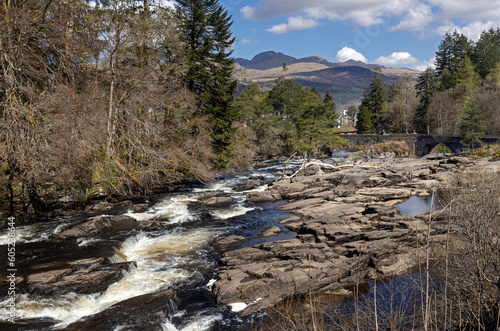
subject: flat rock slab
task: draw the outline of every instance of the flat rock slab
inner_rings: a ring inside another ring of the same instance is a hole
[[[449,174],[449,170],[456,169],[458,165],[467,164],[466,160],[445,161],[441,160],[408,159],[400,161],[380,162],[371,161],[360,166],[331,173],[322,174],[318,172],[270,183],[266,193],[262,192],[261,197],[276,194],[291,201],[277,209],[292,212],[292,216],[280,222],[289,230],[297,233],[297,237],[293,239],[266,242],[258,245],[224,253],[220,261],[222,266],[212,290],[219,304],[242,302],[250,304],[241,314],[248,314],[258,309],[271,307],[285,298],[312,292],[342,291],[347,286],[354,285],[360,278],[381,279],[400,276],[412,272],[422,255],[422,243],[425,239],[428,227],[427,220],[403,215],[394,206],[406,200],[413,195],[429,195],[427,188],[437,189]],[[437,220],[432,223],[431,234],[435,243],[445,241],[443,225]]]

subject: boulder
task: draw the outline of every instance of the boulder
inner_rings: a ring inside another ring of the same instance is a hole
[[[230,204],[231,203],[235,200],[234,199],[230,197],[213,197],[200,201],[203,204],[211,206],[216,205]]]
[[[261,235],[263,237],[268,237],[275,236],[281,233],[282,232],[281,228],[280,228],[276,226],[273,226],[260,233],[258,234]]]
[[[234,189],[234,191],[239,192],[251,190],[255,189],[261,186],[266,185],[266,182],[262,180],[250,180],[240,185]]]
[[[167,289],[159,292],[138,296],[118,303],[96,314],[84,318],[67,326],[66,330],[115,330],[122,329],[122,325],[127,325],[126,330],[146,330],[150,331],[157,330],[161,330],[165,320],[170,320],[175,309],[176,304],[179,300],[175,291],[171,289]]]
[[[272,202],[276,201],[281,200],[281,196],[279,192],[276,190],[268,190],[270,191],[256,192],[250,192],[246,194],[246,200],[250,202],[258,203],[267,202]]]
[[[84,260],[79,261],[75,261],[70,264],[60,265],[60,269],[55,269],[33,273],[26,277],[26,284],[28,292],[35,295],[48,296],[56,296],[66,294],[72,292],[79,294],[89,294],[104,291],[110,285],[123,277],[123,271],[129,271],[131,267],[136,264],[132,262],[115,263],[113,264],[105,263],[101,260],[92,261]],[[90,264],[87,262],[96,262]]]
[[[117,216],[104,216],[95,218],[88,221],[65,230],[60,233],[56,236],[59,239],[79,238],[86,237],[94,237],[107,234],[134,229],[138,226],[138,222],[134,218],[123,215]]]

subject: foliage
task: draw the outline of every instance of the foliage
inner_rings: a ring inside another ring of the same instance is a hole
[[[417,94],[419,99],[419,103],[416,109],[415,114],[415,127],[417,133],[429,133],[430,129],[429,124],[429,110],[433,95],[436,91],[436,87],[437,83],[436,74],[432,68],[428,68],[419,75],[416,86]]]
[[[365,90],[360,109],[360,113],[363,113],[363,116],[370,115],[370,120],[374,130],[377,132],[384,130],[383,117],[386,110],[385,103],[387,100],[387,87],[384,82],[381,70],[377,67],[373,72],[369,86]],[[363,124],[365,131],[370,131],[370,126],[368,121],[364,121],[367,124]]]
[[[409,133],[414,131],[413,121],[418,102],[411,76],[405,74],[405,76],[398,78],[398,80],[390,86],[388,93],[387,101],[385,107],[386,111],[383,116],[384,129],[389,132],[398,133]]]
[[[482,32],[480,38],[476,43],[471,55],[472,60],[475,64],[477,68],[478,73],[483,80],[490,74],[493,69],[500,61],[500,28],[495,29],[491,28],[490,29]]]
[[[235,60],[231,57],[232,51],[232,46],[235,40],[230,30],[232,23],[232,18],[217,0],[178,0],[176,7],[177,15],[180,19],[181,39],[184,43],[188,62],[188,70],[186,77],[188,89],[196,94],[198,111],[207,116],[211,124],[211,132],[214,150],[218,156],[217,167],[226,167],[231,157],[231,152],[229,148],[235,129],[231,125],[237,118],[236,108],[231,106],[237,87],[237,81],[232,78]]]
[[[446,266],[441,266],[441,281],[446,275],[447,293],[447,301],[440,303],[445,306],[452,304],[461,308],[453,311],[453,319],[460,329],[469,328],[473,329],[492,330],[498,328],[498,303],[499,293],[498,284],[500,280],[500,242],[498,241],[500,209],[499,199],[500,195],[500,173],[470,171],[457,174],[450,180],[448,187],[440,195],[440,204],[447,207],[446,216],[452,225],[450,235],[449,253],[446,257]]]
[[[302,88],[301,84],[296,84],[291,80],[281,77],[276,80],[276,84],[269,92],[262,92],[256,84],[249,84],[236,100],[234,105],[238,108],[241,123],[253,129],[255,133],[255,140],[254,144],[257,148],[257,154],[266,157],[285,155],[290,155],[295,152],[308,152],[317,151],[323,148],[329,148],[345,144],[345,141],[336,134],[335,121],[338,117],[335,105],[331,100],[321,98],[317,92]]]
[[[209,115],[197,112],[195,96],[183,86],[189,68],[181,38],[178,20],[173,17],[169,9],[158,6],[149,6],[149,1],[118,0],[98,2],[92,7],[81,1],[25,1],[6,1],[0,8],[0,35],[2,47],[0,51],[0,159],[2,175],[0,179],[0,194],[3,201],[7,201],[12,213],[16,207],[37,212],[57,201],[65,194],[87,198],[104,187],[109,195],[132,195],[148,192],[177,182],[210,178],[213,172],[207,165],[215,158],[211,146],[213,126],[207,124]]]
[[[374,128],[373,126],[371,113],[367,107],[361,104],[358,114],[356,125],[357,130],[358,134],[373,134],[374,132]]]
[[[476,147],[482,146],[482,141],[480,140],[480,136],[484,135],[484,131],[485,127],[483,123],[481,115],[478,106],[472,102],[467,102],[465,110],[465,116],[462,118],[460,132],[464,139],[460,142],[465,146],[469,146],[473,149]]]
[[[447,32],[441,42],[436,53],[436,58],[435,63],[438,76],[442,76],[442,74],[445,69],[453,73],[457,67],[459,62],[472,53],[473,45],[471,41],[464,35],[456,31],[451,34]],[[447,76],[447,84],[454,85],[454,76]]]

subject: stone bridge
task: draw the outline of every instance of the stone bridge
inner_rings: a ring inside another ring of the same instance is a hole
[[[430,153],[434,147],[441,143],[449,147],[454,152],[460,152],[466,149],[461,143],[463,136],[439,135],[415,134],[390,134],[386,135],[368,134],[341,134],[341,137],[349,141],[349,146],[362,145],[374,145],[379,143],[383,143],[391,141],[405,141],[414,155],[423,156]],[[482,137],[481,139],[485,145],[496,144],[500,144],[500,137]]]

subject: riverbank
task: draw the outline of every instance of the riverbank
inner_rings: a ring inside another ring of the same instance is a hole
[[[424,158],[407,158],[353,159],[342,162],[346,167],[340,168],[338,163],[328,167],[310,166],[295,177],[273,181],[264,192],[247,193],[247,200],[255,202],[285,200],[289,203],[278,208],[294,215],[280,222],[287,229],[296,233],[296,238],[270,242],[225,252],[220,261],[221,265],[213,291],[218,304],[239,304],[243,316],[261,309],[269,308],[286,298],[311,293],[350,295],[346,288],[352,287],[364,279],[377,281],[405,275],[417,269],[424,259],[428,228],[430,229],[432,243],[437,244],[445,242],[446,225],[438,217],[429,225],[430,213],[414,216],[402,215],[396,206],[413,196],[426,197],[442,189],[451,173],[469,168],[500,170],[500,162],[490,162],[485,159],[474,159],[462,157],[444,157],[437,155]],[[438,209],[433,215],[440,214]]]

